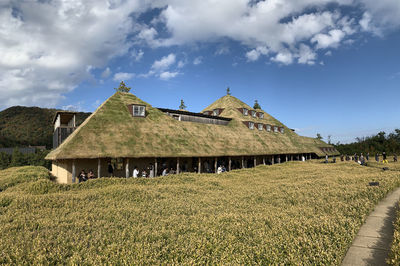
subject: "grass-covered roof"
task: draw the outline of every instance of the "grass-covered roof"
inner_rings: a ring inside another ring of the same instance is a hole
[[[224,96],[205,109],[224,108],[221,116],[234,118],[227,126],[178,121],[129,93],[117,92],[107,100],[79,127],[56,149],[51,152],[46,158],[50,160],[80,158],[128,157],[132,158],[147,157],[198,157],[256,155],[302,153],[315,153],[319,155],[323,155],[321,147],[332,147],[326,143],[310,138],[301,137],[268,114],[264,112],[264,119],[253,118],[249,115],[245,117],[236,109],[242,107],[252,110],[249,106],[232,96]],[[241,121],[249,121],[286,127],[284,133],[278,133],[248,129]],[[146,104],[146,118],[132,117],[128,109],[128,104]]]

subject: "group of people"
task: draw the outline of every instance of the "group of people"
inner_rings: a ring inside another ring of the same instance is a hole
[[[356,152],[353,156],[345,155],[342,154],[340,157],[342,162],[343,161],[345,160],[348,161],[354,161],[360,164],[361,165],[365,165],[367,161],[369,161],[370,154],[368,153],[364,156],[361,152],[359,156]],[[388,163],[387,155],[386,152],[382,152],[382,163]],[[375,160],[376,162],[380,162],[380,155],[381,154],[377,153],[375,155]],[[397,154],[393,154],[393,161],[396,162],[397,162]]]
[[[96,178],[94,174],[93,170],[89,170],[89,171],[87,174],[83,168],[78,176],[78,181],[79,183],[84,182],[90,179],[94,179]]]

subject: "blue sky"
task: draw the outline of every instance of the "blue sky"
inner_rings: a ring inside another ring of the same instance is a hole
[[[369,0],[301,0],[297,1],[283,0],[249,1],[243,0],[199,1],[168,0],[146,1],[68,1],[3,1],[0,5],[0,50],[3,54],[0,60],[0,110],[15,105],[51,107],[92,112],[102,102],[114,93],[114,89],[122,79],[132,88],[131,92],[155,107],[178,108],[181,98],[185,101],[188,110],[198,112],[225,94],[228,86],[234,96],[251,105],[257,99],[263,109],[302,135],[311,136],[321,133],[324,138],[331,134],[333,142],[351,142],[356,137],[367,136],[383,130],[387,132],[400,127],[400,109],[397,102],[400,97],[400,2],[396,0],[373,1]]]

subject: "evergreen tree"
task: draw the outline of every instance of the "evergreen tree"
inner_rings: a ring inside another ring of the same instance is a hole
[[[261,109],[261,107],[256,99],[253,107],[255,109]]]
[[[184,103],[183,99],[181,99],[181,102],[179,108],[181,110],[185,110],[187,108],[185,104]]]
[[[127,87],[123,81],[121,81],[118,88],[113,88],[118,92],[128,92],[132,89],[129,87]]]
[[[8,168],[8,167],[10,163],[10,159],[11,161],[10,155],[8,155],[8,154],[4,152],[0,152],[0,169],[4,169]]]
[[[227,95],[231,95],[230,88],[228,86],[227,91]]]
[[[13,152],[10,165],[12,167],[18,166],[22,166],[27,164],[26,158],[25,158],[24,154],[21,153],[18,148],[15,148],[13,151]]]
[[[318,140],[322,140],[322,137],[320,133],[317,133],[316,139],[317,138]]]

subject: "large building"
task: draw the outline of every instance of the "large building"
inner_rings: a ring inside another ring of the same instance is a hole
[[[182,171],[199,172],[215,172],[218,165],[224,165],[228,170],[252,167],[261,164],[272,164],[295,160],[308,159],[338,154],[334,147],[317,139],[299,136],[293,131],[261,109],[254,109],[231,95],[227,95],[217,100],[199,113],[194,113],[183,110],[174,110],[154,107],[129,93],[117,92],[107,100],[76,129],[72,113],[58,113],[55,119],[55,149],[45,158],[52,161],[52,172],[60,183],[75,183],[78,171],[92,169],[96,176],[109,176],[108,167],[110,163],[114,168],[114,175],[124,177],[132,176],[132,170],[136,165],[139,170],[151,167],[159,175],[164,167],[175,169],[178,173]],[[60,127],[69,127],[71,133],[66,139],[60,138]]]

